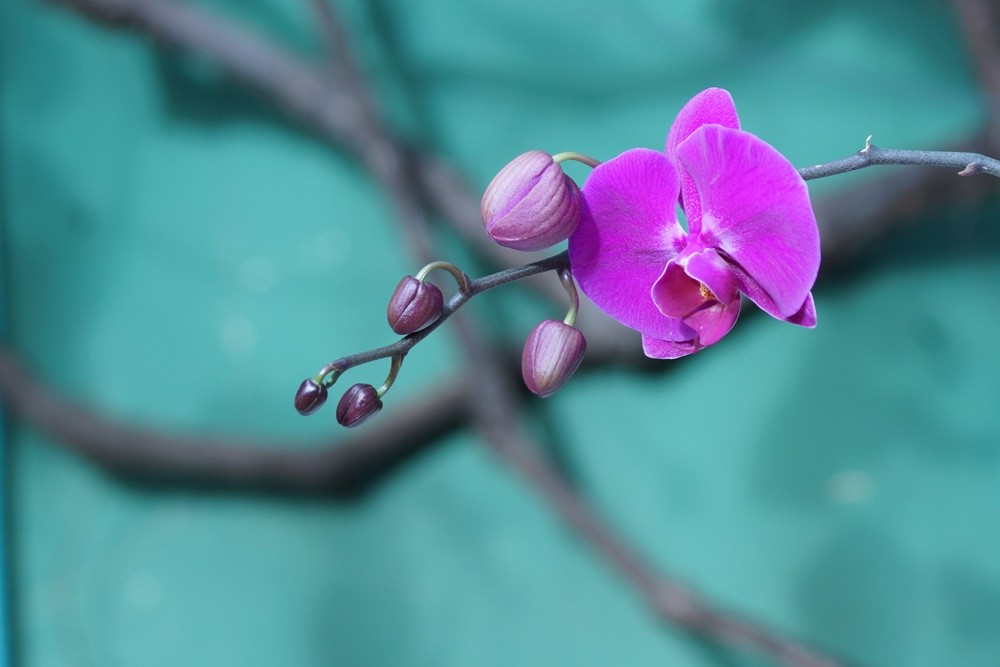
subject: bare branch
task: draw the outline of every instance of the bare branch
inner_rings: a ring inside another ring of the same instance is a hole
[[[984,199],[1000,191],[1000,181],[989,178],[956,178],[953,172],[933,167],[917,167],[883,175],[878,178],[857,183],[837,194],[819,199],[814,206],[820,226],[823,251],[823,266],[827,268],[845,264],[856,258],[860,252],[901,225],[906,224],[924,213],[954,201],[970,202]],[[953,148],[960,153],[987,150],[994,152],[1000,150],[1000,144],[991,141],[986,130],[954,144]]]
[[[877,165],[902,165],[944,167],[959,170],[957,174],[962,176],[980,173],[1000,177],[1000,161],[977,153],[954,151],[937,151],[915,150],[884,149],[871,144],[869,136],[864,147],[852,156],[824,164],[803,168],[798,170],[804,180],[823,178]]]

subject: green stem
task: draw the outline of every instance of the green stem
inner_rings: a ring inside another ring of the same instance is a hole
[[[600,161],[578,152],[568,151],[552,155],[554,162],[559,163],[569,160],[573,160],[584,164],[592,168],[594,168],[602,163]]]
[[[570,299],[571,305],[564,319],[564,323],[570,326],[574,326],[579,308],[579,296],[571,271],[567,268],[563,268],[558,271],[559,278]]]
[[[325,366],[314,376],[313,380],[316,384],[324,386],[328,388],[332,386],[343,372],[332,363]],[[330,378],[326,378],[329,374]]]
[[[378,388],[376,392],[379,398],[382,398],[392,386],[399,372],[404,356],[402,355],[396,355],[392,357],[390,371],[384,383]]]
[[[442,269],[450,273],[455,279],[459,289],[464,294],[470,294],[469,277],[460,269],[456,266],[446,261],[436,261],[428,264],[419,271],[415,277],[419,281],[423,282],[427,275],[435,269]]]

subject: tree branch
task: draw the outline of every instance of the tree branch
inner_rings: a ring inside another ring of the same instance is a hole
[[[864,148],[851,156],[828,163],[799,169],[799,173],[806,181],[845,173],[876,165],[900,165],[946,167],[960,170],[957,174],[962,176],[980,173],[985,173],[1000,178],[1000,161],[977,153],[956,151],[937,151],[886,149],[880,148],[870,143],[870,136]]]

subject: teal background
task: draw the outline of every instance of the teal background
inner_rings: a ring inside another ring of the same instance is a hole
[[[761,317],[746,317],[723,343],[659,376],[609,369],[582,374],[554,398],[532,403],[533,417],[549,423],[582,492],[652,559],[721,604],[870,666],[1000,665],[1000,413],[997,409],[1000,248],[997,196],[981,206],[959,205],[931,212],[836,274],[825,272],[815,292],[821,325],[808,332]],[[132,33],[111,33],[57,7],[16,1],[0,3],[0,165],[9,339],[35,371],[71,398],[146,427],[303,440],[335,431],[332,409],[301,420],[289,406],[298,381],[335,356],[391,341],[383,306],[400,275],[413,272],[387,201],[359,166],[292,125],[205,62],[164,52]],[[122,483],[26,427],[14,426],[4,494],[10,498],[13,636],[23,665],[641,665],[705,666],[764,663],[714,651],[653,620],[629,590],[469,433],[451,436],[366,496],[353,503],[207,493]],[[985,107],[947,2],[652,2],[379,0],[343,4],[353,40],[395,127],[449,157],[480,190],[500,166],[523,149],[578,150],[605,159],[633,146],[660,147],[675,112],[695,92],[713,84],[732,91],[744,124],[802,166],[844,157],[871,135],[882,146],[930,149],[981,125]],[[319,57],[323,49],[308,4],[275,0],[216,0],[204,3],[301,52]],[[411,353],[386,412],[459,366],[445,333]],[[469,305],[515,344],[547,309],[497,293]],[[810,185],[820,198],[877,173],[871,170]],[[380,382],[385,369],[373,366],[350,375],[351,381]]]

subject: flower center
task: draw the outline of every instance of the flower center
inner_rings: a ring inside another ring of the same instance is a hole
[[[706,300],[718,300],[714,293],[703,283],[700,283],[699,290],[701,297]]]

